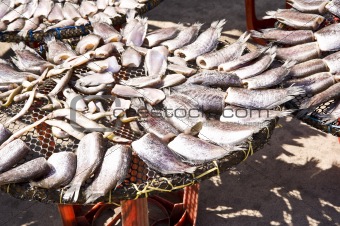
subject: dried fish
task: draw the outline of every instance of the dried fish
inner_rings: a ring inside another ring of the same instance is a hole
[[[3,23],[5,22],[0,21],[0,31],[5,31],[7,28],[7,24]],[[0,6],[1,8],[1,4]]]
[[[34,13],[34,17],[44,18],[48,18],[48,16],[52,9],[54,5],[53,1],[47,0],[39,0],[39,3]]]
[[[70,134],[69,134],[63,130],[57,127],[52,126],[51,129],[52,135],[57,138],[59,139],[63,139],[71,137],[70,136]]]
[[[95,176],[93,181],[90,186],[86,189],[85,193],[86,197],[86,203],[91,203],[98,199],[99,197],[103,196],[122,183],[126,177],[128,173],[130,168],[130,164],[132,157],[132,152],[129,146],[117,144],[108,149],[106,153],[101,166]]]
[[[1,21],[5,23],[6,24],[8,24],[17,19],[21,17],[24,12],[26,5],[20,5],[14,9],[12,7],[10,11],[7,8],[7,11],[8,13],[2,17],[1,16]],[[2,4],[1,7],[5,7],[9,8],[8,5],[3,2],[1,2],[5,4]]]
[[[89,21],[88,20],[83,18],[79,18],[77,21],[76,19],[75,26],[79,26],[89,24]]]
[[[154,49],[149,49],[145,57],[144,68],[145,66],[145,74],[151,77],[161,77],[165,74],[167,67],[167,59],[162,52],[158,50],[153,48]]]
[[[48,50],[46,54],[47,60],[51,62],[56,64],[60,64],[64,61],[71,57],[75,57],[77,55],[76,54],[69,45],[58,40],[57,41],[54,37],[50,37],[45,39],[46,45],[47,43]]]
[[[65,19],[77,20],[77,19],[81,18],[81,16],[77,8],[75,8],[75,7],[72,3],[66,2],[65,1],[63,8],[63,14]]]
[[[213,70],[205,70],[201,72],[192,76],[192,77],[188,78],[186,83],[191,84],[195,84],[210,87],[219,87],[223,89],[227,89],[229,87],[241,87],[242,85],[241,80],[237,75],[230,73],[224,73]]]
[[[332,0],[324,7],[328,10],[327,11],[333,14],[338,17],[340,17],[340,1],[338,0]]]
[[[318,44],[321,51],[335,51],[340,50],[340,37],[339,39],[340,31],[340,24],[331,24],[321,29],[314,33],[315,38]]]
[[[155,77],[148,76],[144,77],[141,77],[131,78],[125,81],[120,82],[124,85],[132,86],[135,87],[139,88],[152,87],[156,87],[162,84],[162,79],[159,77]]]
[[[324,14],[326,11],[326,7],[325,9],[326,4],[330,1],[326,0],[311,0],[313,1],[307,0],[288,0],[287,3],[293,7],[301,12],[313,13],[320,14]]]
[[[236,59],[240,57],[246,47],[246,43],[249,38],[250,38],[250,34],[246,31],[236,42],[219,50],[204,54],[198,57],[197,56],[196,62],[199,67],[206,69],[211,69],[216,67],[223,63],[231,61]]]
[[[98,9],[103,10],[109,5],[109,0],[97,0],[96,3],[96,4],[98,8]]]
[[[96,13],[98,10],[98,9],[95,2],[91,1],[82,1],[80,6],[78,10],[79,10],[80,15],[84,18],[88,18],[87,17],[92,15]]]
[[[121,32],[123,37],[123,42],[124,40],[127,46],[141,46],[143,43],[146,36],[146,34],[148,26],[147,22],[147,18],[142,18],[138,16],[135,19],[133,13],[129,13],[128,15],[127,13],[127,23],[125,27],[123,28]]]
[[[36,75],[28,72],[19,72],[14,69],[9,63],[1,59],[0,60],[0,84],[3,85],[7,85],[13,83],[15,83],[20,84],[25,81],[32,81],[39,78],[40,77]]]
[[[115,48],[115,46],[110,43],[108,43],[100,47],[95,50],[95,58],[106,58],[110,56],[114,52]]]
[[[11,130],[10,132],[5,126],[4,128],[4,125],[0,123],[0,145],[4,143],[12,134]]]
[[[114,88],[112,89],[111,93],[122,97],[129,97],[127,98],[136,97],[143,97],[146,101],[152,105],[155,105],[159,103],[163,100],[165,99],[165,95],[163,91],[157,89],[149,88],[138,89],[127,86],[116,84]]]
[[[222,28],[226,21],[224,20],[220,20],[222,21],[216,21],[212,23],[210,28],[209,28],[198,36],[198,38],[193,43],[183,47],[176,50],[175,49],[174,55],[177,56],[181,57],[188,61],[195,59],[199,56],[203,54],[211,51],[216,48],[217,44],[218,44],[218,40],[221,34]]]
[[[53,120],[46,120],[45,123],[51,126],[61,129],[67,133],[71,136],[79,140],[81,140],[85,135],[84,133],[80,131],[74,126],[73,126],[65,121],[52,119]]]
[[[189,44],[197,38],[199,31],[202,25],[203,24],[197,23],[196,23],[191,26],[187,28],[182,28],[181,30],[175,39],[169,40],[161,43],[161,45],[162,45],[166,46],[169,50],[171,52],[175,51],[175,50],[180,48],[184,46]]]
[[[25,20],[25,24],[24,26],[18,34],[20,36],[26,37],[29,31],[33,31],[34,30],[38,27],[39,23],[39,18],[35,17],[36,18],[32,18],[28,20]]]
[[[228,104],[234,105],[246,108],[255,109],[271,109],[293,99],[297,96],[306,93],[303,89],[299,87],[291,87],[283,89],[279,89],[257,90],[251,90],[240,88],[230,87],[227,91],[227,97],[224,101]]]
[[[60,153],[55,153],[51,155],[47,161],[51,169],[48,174],[38,181],[30,182],[31,186],[44,188],[47,189],[57,188],[65,186],[70,183],[75,175],[77,166],[77,158],[75,154],[71,152],[58,152]]]
[[[166,75],[162,78],[161,82],[162,83],[155,87],[158,88],[165,88],[175,86],[180,84],[186,81],[186,77],[181,74],[167,74],[169,75]]]
[[[79,56],[75,56],[67,58],[62,65],[62,67],[68,69],[66,68],[71,68],[86,64],[87,63],[95,57],[95,52],[93,51],[89,51],[84,54]]]
[[[92,22],[91,24],[93,28],[93,34],[95,34],[99,36],[103,39],[105,43],[113,42],[117,42],[121,40],[122,37],[120,33],[109,24],[104,22]]]
[[[323,122],[325,123],[323,124],[328,124],[332,123],[340,118],[340,101],[337,101],[335,105],[331,112],[327,115],[323,115],[319,117],[321,117]]]
[[[75,176],[69,185],[68,189],[65,193],[63,197],[64,200],[67,201],[72,199],[75,203],[77,201],[79,196],[80,188],[85,181],[99,168],[102,162],[104,155],[105,151],[103,147],[103,137],[100,133],[95,132],[88,134],[82,138],[79,144],[76,152],[77,158],[77,167],[76,171]]]
[[[59,22],[63,20],[65,19],[63,18],[65,18],[63,14],[62,7],[61,3],[55,3],[54,6],[48,16],[48,21],[51,22]]]
[[[93,34],[89,34],[89,35],[82,37],[80,41],[78,42],[76,47],[75,50],[80,54],[84,54],[89,51],[91,51],[97,48],[98,45],[100,44],[101,38],[100,36]]]
[[[196,73],[197,71],[196,69],[185,66],[173,64],[169,64],[167,67],[168,70],[171,71],[172,71],[176,73],[182,74],[186,76],[190,76]]]
[[[65,75],[60,79],[60,83],[59,81],[56,86],[50,91],[48,95],[50,96],[54,96],[56,95],[64,89],[67,85],[71,78],[73,74],[73,70],[71,67],[71,69],[67,71]]]
[[[30,150],[28,146],[20,139],[16,139],[8,144],[3,148],[1,149],[0,154],[0,173],[2,173],[10,169],[26,156]]]
[[[270,18],[276,19],[280,22],[294,28],[302,30],[316,30],[321,24],[325,19],[323,16],[315,14],[302,13],[298,11],[289,9],[279,9],[276,11],[269,11],[267,12],[267,16],[264,16],[263,19],[272,19]]]
[[[64,95],[66,99],[66,103],[73,109],[82,112],[88,110],[87,106],[85,102],[82,97],[82,95],[78,94],[72,89],[68,87],[65,87],[63,90],[63,95]]]
[[[112,18],[119,17],[121,17],[121,15],[117,13],[115,8],[112,6],[108,6],[108,8],[107,6],[103,12],[108,15]]]
[[[121,58],[122,66],[127,67],[139,67],[139,66],[141,63],[141,56],[137,51],[130,47],[129,47],[122,53]]]
[[[144,5],[137,2],[139,1],[133,0],[120,0],[119,5],[120,8],[131,9],[140,8]]]
[[[113,76],[113,74],[109,72],[104,72],[106,73],[95,73],[81,78],[77,80],[76,84],[80,85],[81,86],[97,86],[101,84],[109,84],[114,83],[115,79]]]
[[[183,58],[179,57],[169,57],[167,58],[169,62],[174,64],[177,65],[183,66],[187,66],[187,63]]]
[[[90,17],[89,19],[91,23],[98,22],[105,23],[111,25],[112,25],[112,21],[110,16],[103,12],[97,12],[97,13]]]
[[[175,155],[171,149],[169,149],[165,142],[164,142],[154,134],[148,133],[138,140],[133,142],[132,143],[132,148],[138,155],[150,168],[154,169],[163,174],[168,174],[185,173],[185,172],[189,173],[193,173],[196,168],[185,164],[181,161],[179,157]]]
[[[0,2],[0,18],[2,18],[11,10],[13,6],[9,6],[11,5],[11,0],[4,0]],[[1,21],[3,21],[2,19]]]
[[[73,26],[75,25],[75,21],[71,19],[67,19],[63,20],[52,26],[50,26],[46,28],[45,28],[43,24],[42,27],[43,25],[42,30],[44,30],[46,32],[52,30],[52,29],[56,29],[62,27]]]
[[[311,75],[322,72],[324,72],[328,71],[327,64],[326,65],[327,60],[319,59],[314,59],[298,64],[294,65],[291,69],[289,76],[295,78],[299,78]]]
[[[145,39],[145,44],[149,47],[153,47],[159,44],[163,41],[175,38],[179,31],[182,25],[181,24],[177,26],[179,27],[173,27],[163,28],[159,29],[147,34],[146,38]]]
[[[266,40],[272,41],[276,43],[287,45],[295,45],[302,44],[310,42],[312,42],[315,40],[313,31],[307,30],[284,30],[273,28],[270,28],[266,29],[261,29],[260,32],[252,30],[251,33],[252,37],[265,39]]]
[[[26,6],[24,10],[24,14],[23,12],[22,17],[23,18],[27,20],[30,20],[33,15],[37,9],[38,5],[38,0],[33,0],[29,2]]]
[[[322,57],[321,56],[321,51],[317,42],[311,42],[313,43],[309,43],[283,48],[277,48],[276,55],[277,59],[284,60],[284,61],[288,60],[292,60],[296,61],[300,63],[313,59]]]
[[[49,165],[44,157],[41,157],[34,159],[12,169],[1,174],[0,175],[0,185],[17,183],[26,182],[40,177],[47,174],[50,170],[50,166]]]
[[[25,20],[21,18],[19,18],[17,19],[9,24],[8,23],[7,30],[8,31],[17,31],[21,30],[24,26],[25,24]]]

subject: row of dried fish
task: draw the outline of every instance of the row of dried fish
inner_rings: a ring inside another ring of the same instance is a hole
[[[42,30],[47,31],[51,29],[72,26],[78,26],[100,21],[112,24],[112,19],[123,15],[135,13],[134,9],[143,7],[145,0],[119,0],[115,1],[109,0],[87,1],[67,1],[64,3],[56,3],[51,0],[34,0],[30,1],[22,0],[5,0],[0,3],[0,31],[21,31],[17,34],[25,37],[29,31],[37,31]]]

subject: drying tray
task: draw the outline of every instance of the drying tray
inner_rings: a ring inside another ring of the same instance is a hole
[[[52,29],[46,32],[42,31],[30,31],[26,37],[24,37],[17,35],[18,31],[0,32],[0,42],[14,42],[18,43],[20,42],[24,42],[33,46],[38,46],[44,42],[44,38],[52,36],[58,39],[67,39],[79,37],[89,34],[92,30],[91,23],[79,26],[71,26],[63,27]],[[143,7],[136,9],[138,15],[141,15],[151,10],[160,4],[164,0],[148,0]],[[112,18],[112,26],[118,27],[126,22],[126,15],[121,15],[121,17]]]
[[[181,189],[199,182],[203,180],[219,174],[238,164],[244,160],[254,152],[260,150],[269,140],[276,125],[276,120],[272,120],[266,128],[253,135],[253,141],[245,145],[244,151],[236,152],[219,160],[207,163],[198,167],[194,174],[179,174],[163,175],[149,168],[137,155],[133,155],[128,176],[122,184],[117,189],[112,191],[104,197],[97,200],[107,203],[117,203],[121,200],[134,199],[143,197],[160,192],[169,192]],[[38,126],[21,137],[21,138],[32,150],[26,158],[19,163],[20,164],[40,156],[47,158],[56,152],[69,151],[74,152],[77,148],[79,141],[73,138],[61,139],[55,138],[51,133],[51,129],[49,125],[43,123]],[[0,190],[17,198],[25,200],[36,200],[47,203],[63,203],[62,198],[64,191],[60,190],[33,188],[27,183],[20,183],[0,186]],[[36,121],[49,113],[40,108],[47,103],[40,100],[35,100],[28,113],[9,126],[9,130],[14,132]],[[132,69],[122,68],[119,73],[114,75],[117,80],[143,76],[145,75],[145,70],[141,67]],[[0,123],[4,123],[10,118],[14,116],[23,106],[24,102],[12,104],[9,108],[4,109],[0,109]],[[128,124],[123,124],[114,128],[114,133],[122,137],[133,140],[138,139],[142,135],[138,135],[131,130]],[[45,81],[43,85],[38,88],[38,92],[47,93],[54,88],[55,84],[53,80],[50,79]],[[93,179],[89,179],[83,187],[82,186],[80,197],[77,203],[82,204],[85,202],[83,192]],[[80,74],[85,73],[89,70],[84,67],[75,69],[75,73]],[[113,125],[105,121],[99,121],[105,125],[113,127]],[[107,147],[112,146],[111,140],[107,142]]]

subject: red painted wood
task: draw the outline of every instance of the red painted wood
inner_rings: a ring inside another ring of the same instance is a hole
[[[121,201],[122,225],[125,226],[149,226],[148,211],[147,198],[141,198],[136,200],[131,200]]]

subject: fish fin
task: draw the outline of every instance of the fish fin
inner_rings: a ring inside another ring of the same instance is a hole
[[[221,19],[223,20],[213,22],[211,25],[211,27],[216,29],[216,31],[219,35],[219,37],[220,37],[223,27],[226,22],[226,21],[225,19]]]
[[[266,109],[271,109],[279,105],[287,102],[295,98],[295,96],[301,95],[305,94],[305,90],[303,88],[294,86],[293,86],[286,88],[287,92],[287,95],[278,101],[277,101],[266,107]]]
[[[13,57],[11,57],[11,59],[13,63],[14,65],[15,63],[16,68],[17,66],[19,70],[24,71],[27,69],[28,68],[26,68],[22,65],[21,61],[18,60]]]
[[[185,172],[193,174],[197,168],[198,167],[192,166],[194,167],[189,167],[184,170]]]
[[[260,32],[255,30],[251,30],[250,33],[252,37],[259,38],[263,38],[263,33]]]
[[[68,201],[70,201],[73,197],[73,202],[77,202],[78,198],[79,198],[79,194],[81,186],[81,184],[71,184],[71,187],[69,188],[68,189],[63,196],[63,200]]]
[[[247,42],[251,35],[251,33],[247,31],[245,32],[241,35],[237,41],[237,42],[242,43],[242,44]]]
[[[262,18],[264,19],[276,19],[276,17],[277,11],[267,11],[266,13],[267,15]]]
[[[191,26],[196,26],[199,30],[203,25],[203,23],[195,22],[197,23],[195,23]]]
[[[284,111],[279,112],[278,117],[285,117],[289,116],[295,111],[297,110],[286,110]]]
[[[286,68],[289,69],[298,63],[296,62],[298,61],[292,60],[288,60],[281,66]]]
[[[267,48],[267,52],[266,50],[265,52],[271,55],[275,55],[274,54],[276,55],[277,46],[273,45],[275,46],[271,46],[268,50]]]
[[[12,45],[11,48],[14,52],[19,51],[21,51],[25,49],[26,45],[22,42],[20,42],[20,43]]]

